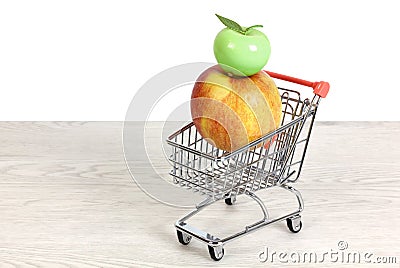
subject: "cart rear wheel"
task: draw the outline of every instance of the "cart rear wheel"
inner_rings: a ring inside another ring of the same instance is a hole
[[[222,259],[224,255],[224,248],[221,246],[216,247],[208,246],[208,250],[211,258],[215,261],[218,261]]]
[[[178,240],[181,244],[186,245],[188,245],[190,242],[192,238],[193,237],[189,235],[178,230],[177,229],[177,234]]]
[[[226,198],[225,199],[225,203],[228,205],[233,205],[236,201],[236,196],[232,195],[230,196],[232,197]]]
[[[291,218],[288,218],[286,219],[287,225],[290,231],[294,233],[298,233],[302,228],[302,224],[300,215],[297,215]]]

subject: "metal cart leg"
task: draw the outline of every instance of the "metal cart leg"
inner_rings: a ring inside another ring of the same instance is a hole
[[[179,242],[185,245],[189,244],[192,238],[193,237],[207,244],[210,255],[213,260],[221,260],[224,254],[224,244],[238,238],[250,233],[258,229],[279,221],[286,220],[289,230],[295,233],[299,232],[302,226],[300,213],[304,210],[304,205],[301,193],[291,186],[284,184],[280,187],[294,194],[298,202],[298,209],[293,212],[280,217],[272,218],[270,217],[267,209],[263,201],[254,193],[249,191],[244,191],[245,194],[257,202],[261,209],[263,214],[263,218],[255,223],[248,225],[240,232],[224,238],[219,238],[204,231],[198,229],[186,223],[187,220],[198,213],[206,207],[219,200],[213,200],[212,198],[208,198],[195,207],[197,208],[177,221],[175,225],[177,232]]]
[[[263,201],[255,194],[251,192],[247,191],[245,191],[246,196],[247,195],[257,202],[261,209],[263,213],[263,219],[253,224],[249,225],[245,227],[247,231],[257,226],[258,225],[263,224],[266,222],[268,222],[269,216],[267,209]]]
[[[304,207],[304,203],[300,192],[294,188],[288,185],[282,183],[281,187],[295,194],[298,202],[299,206],[297,213],[293,213],[285,219],[288,227],[290,231],[294,233],[298,233],[301,230],[302,226],[301,218],[300,213],[303,211]]]

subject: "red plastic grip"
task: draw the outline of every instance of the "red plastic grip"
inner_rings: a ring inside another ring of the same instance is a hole
[[[305,80],[289,76],[276,73],[268,71],[265,71],[267,74],[274,78],[294,83],[313,88],[313,93],[323,98],[325,98],[329,92],[330,86],[328,82],[321,81],[319,82],[312,82]]]

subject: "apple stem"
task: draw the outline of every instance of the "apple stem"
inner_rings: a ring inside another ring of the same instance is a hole
[[[254,26],[247,27],[245,31],[245,34],[247,34],[249,30],[254,29],[252,28],[256,28],[263,27],[263,25],[252,25]]]
[[[248,27],[244,27],[232,20],[221,16],[217,14],[215,14],[222,23],[228,28],[235,31],[240,33],[244,35],[246,35],[248,32],[250,30],[257,27],[263,27],[263,25],[255,25]]]

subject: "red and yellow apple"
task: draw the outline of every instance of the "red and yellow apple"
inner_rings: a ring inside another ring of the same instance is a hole
[[[261,137],[278,128],[281,122],[282,110],[281,98],[277,88],[273,80],[265,72],[261,71],[249,77],[245,76],[240,77],[228,76],[218,64],[206,70],[200,75],[195,84],[192,92],[191,101],[191,115],[196,128],[203,138],[219,149],[230,152],[235,150]]]

